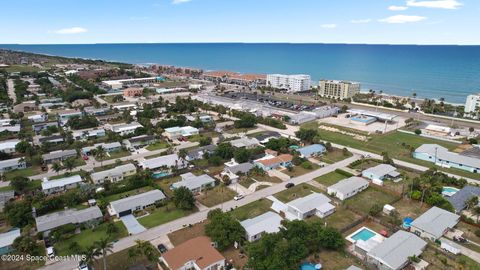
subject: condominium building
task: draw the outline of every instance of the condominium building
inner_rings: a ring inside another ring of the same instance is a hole
[[[480,108],[480,93],[476,94],[474,94],[467,96],[467,98],[464,111],[465,111],[465,115],[466,114],[477,117],[477,119],[479,114]]]
[[[271,74],[267,75],[267,86],[279,89],[285,89],[291,92],[295,92],[306,91],[310,90],[311,86],[311,79],[310,75],[299,74],[295,75]]]
[[[351,98],[356,94],[360,92],[361,85],[358,83],[344,81],[326,80],[321,80],[319,84],[319,95],[324,97],[344,99]]]

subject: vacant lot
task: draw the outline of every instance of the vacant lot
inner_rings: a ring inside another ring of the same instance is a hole
[[[233,199],[233,198],[236,194],[234,191],[223,185],[219,185],[211,189],[203,191],[199,196],[195,197],[200,203],[208,207],[212,207]]]
[[[337,207],[332,215],[328,216],[324,220],[327,224],[327,226],[335,228],[340,230],[341,229],[347,226],[360,219],[362,217],[357,214],[345,208],[339,207]]]
[[[395,207],[401,218],[408,217],[414,218],[414,219],[418,217],[425,212],[430,208],[426,203],[423,203],[423,205],[418,201],[412,200],[408,198],[403,198],[403,199],[393,204],[394,208]]]
[[[325,153],[320,157],[318,159],[326,163],[331,164],[338,162],[352,156],[352,153],[348,152],[344,152],[343,149],[333,148],[332,151],[327,152]]]
[[[192,211],[183,210],[176,208],[173,203],[166,204],[168,205],[157,208],[147,216],[138,219],[138,222],[144,226],[144,227],[149,228],[157,226],[171,221],[188,215],[197,211],[199,209],[190,210]]]
[[[371,186],[366,190],[350,198],[345,201],[345,205],[347,205],[352,208],[366,215],[372,207],[372,206],[377,204],[383,207],[385,204],[389,204],[396,199],[396,196],[390,194],[382,190],[375,188]]]
[[[338,182],[343,179],[345,179],[348,177],[344,175],[335,171],[332,172],[316,178],[314,180],[321,184],[326,186],[327,187],[337,183]]]
[[[264,198],[237,208],[235,209],[231,212],[234,217],[241,221],[258,216],[270,210],[272,203],[273,202],[269,200]]]
[[[293,170],[291,171],[287,170],[283,170],[282,172],[292,177],[297,177],[313,171],[319,168],[319,165],[315,164],[310,162],[311,166],[311,169],[306,169],[301,166],[293,166]]]
[[[147,269],[156,269],[156,263],[148,261],[147,257],[140,256],[133,258],[129,255],[129,250],[134,248],[130,248],[112,254],[107,257],[107,269],[111,269],[126,270],[135,265],[141,264],[147,267]],[[103,258],[99,258],[94,264],[94,270],[103,270]],[[155,248],[155,253],[160,257],[160,252]]]

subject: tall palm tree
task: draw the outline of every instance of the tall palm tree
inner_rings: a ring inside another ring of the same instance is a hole
[[[96,147],[95,152],[95,158],[98,160],[99,159],[101,163],[101,166],[103,166],[103,159],[105,158],[106,154],[106,152],[102,145],[100,145]]]
[[[90,246],[92,247],[85,248],[82,253],[85,257],[85,259],[83,260],[87,265],[91,265],[96,261],[96,257],[100,255],[101,254],[94,246]]]
[[[157,252],[153,246],[149,242],[142,240],[136,240],[136,249],[138,252],[139,253],[145,256],[148,260],[152,262],[156,262],[158,259]]]
[[[94,243],[97,252],[102,255],[103,263],[103,269],[106,270],[107,270],[107,266],[106,259],[108,253],[113,251],[113,245],[108,238],[102,238]]]
[[[63,161],[63,164],[66,170],[70,172],[75,168],[75,158],[71,157],[72,158],[67,158],[67,159]]]
[[[56,173],[58,174],[60,170],[61,172],[62,168],[62,167],[60,163],[58,162],[56,162],[52,164],[52,170]]]

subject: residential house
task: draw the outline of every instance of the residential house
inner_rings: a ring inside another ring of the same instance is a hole
[[[110,153],[122,150],[122,145],[118,142],[113,142],[109,143],[99,143],[92,146],[90,146],[82,148],[82,153],[85,155],[91,155],[92,151],[98,148],[98,147],[102,147],[103,149],[106,153]]]
[[[33,124],[32,127],[33,131],[37,134],[38,134],[43,130],[49,129],[47,128],[50,127],[58,127],[58,122],[47,122],[49,123],[45,123]]]
[[[16,145],[21,141],[16,139],[15,140],[1,141],[0,144],[0,152],[6,153],[7,154],[11,154],[16,152],[16,148],[15,150]]]
[[[37,123],[42,123],[47,121],[48,119],[48,114],[46,113],[41,113],[37,114],[31,115],[27,117],[30,122]]]
[[[458,222],[459,222],[460,216],[443,209],[434,206],[420,216],[411,223],[410,231],[415,234],[421,237],[429,240],[434,241],[438,239],[444,235],[447,231],[455,227]]]
[[[43,236],[48,236],[49,233],[56,228],[69,224],[73,224],[78,226],[84,224],[88,227],[98,225],[102,221],[103,215],[99,207],[97,206],[93,206],[82,210],[70,209],[55,212],[41,216],[35,218],[37,230],[39,232],[43,232]]]
[[[106,107],[99,108],[91,107],[85,107],[84,110],[85,113],[89,115],[97,116],[106,115],[110,110],[110,108]]]
[[[78,187],[83,180],[82,179],[79,175],[75,175],[71,176],[58,179],[52,180],[44,179],[44,180],[41,184],[43,193],[47,195],[51,195],[57,193],[63,192],[67,190],[73,189]]]
[[[55,163],[56,162],[60,162],[72,157],[76,157],[78,155],[77,154],[76,150],[72,150],[61,150],[55,151],[45,154],[42,155],[42,160],[43,158],[44,163],[49,164]]]
[[[299,198],[287,203],[287,208],[285,212],[285,217],[290,220],[303,220],[311,216],[315,215],[321,218],[325,218],[331,214],[335,211],[335,206],[329,203],[332,200],[323,194],[319,193],[312,193],[312,194]]]
[[[374,248],[367,253],[367,261],[378,269],[381,270],[397,270],[404,269],[410,262],[410,258],[414,256],[416,257],[420,256],[428,244],[416,235],[405,231],[399,230],[388,238],[374,247]]]
[[[166,197],[162,191],[156,189],[150,191],[111,202],[108,207],[108,210],[111,216],[115,216],[119,218],[123,216],[129,215],[136,211],[139,211],[151,206],[165,199]]]
[[[451,196],[447,196],[446,198],[452,205],[457,213],[459,213],[464,210],[467,206],[467,203],[471,198],[476,197],[480,197],[480,187],[472,186],[466,186]]]
[[[19,169],[23,169],[27,168],[27,166],[25,160],[22,158],[15,158],[11,159],[5,160],[0,161],[0,173],[2,173],[2,174],[6,172],[15,170]]]
[[[281,137],[281,134],[277,132],[273,131],[266,131],[261,134],[254,137],[256,139],[260,142],[258,143],[264,144],[269,143],[267,142],[271,139],[277,139]]]
[[[140,135],[142,136],[138,136],[123,140],[123,144],[127,149],[131,149],[132,150],[147,146],[148,145],[153,144],[157,141],[154,135]]]
[[[58,134],[54,135],[48,136],[40,136],[38,139],[38,143],[41,145],[46,144],[44,143],[54,144],[54,145],[63,143],[65,140],[63,136]]]
[[[87,140],[91,139],[100,138],[106,136],[106,132],[105,129],[101,128],[98,128],[94,129],[89,129],[73,131],[72,135],[75,140]]]
[[[282,227],[281,223],[283,219],[278,214],[269,211],[263,214],[253,218],[245,220],[240,223],[245,230],[246,236],[247,241],[252,242],[260,239],[263,234],[268,233],[275,233],[279,232]]]
[[[13,249],[13,244],[16,238],[20,237],[21,235],[20,229],[16,228],[9,231],[0,234],[0,255],[4,255],[15,251],[14,247]]]
[[[327,189],[327,193],[340,199],[341,200],[345,200],[368,188],[370,182],[360,177],[353,176],[349,178],[342,180],[333,185],[329,186]]]
[[[160,259],[170,270],[185,270],[189,269],[204,270],[219,270],[225,268],[225,259],[221,253],[216,250],[212,244],[212,240],[205,236],[201,236],[186,241],[178,245],[172,249],[164,253]]]
[[[217,147],[218,146],[212,145],[206,145],[208,146],[204,146],[193,149],[187,152],[186,160],[190,162],[191,161],[201,159],[203,159],[205,153],[212,154],[214,153]]]
[[[139,162],[139,166],[143,168],[144,170],[148,169],[154,171],[152,170],[157,170],[165,168],[169,171],[171,167],[185,168],[186,164],[181,158],[179,158],[177,154],[172,154],[170,155],[162,156],[150,159],[147,159]]]
[[[228,177],[232,184],[237,182],[239,178],[239,174],[247,175],[247,174],[255,165],[249,162],[245,162],[245,163],[238,164],[233,166],[226,166],[222,172],[221,174],[222,180],[224,177]]]
[[[8,119],[0,119],[0,133],[6,132],[15,133],[19,133],[21,128],[20,124],[17,123],[16,120]]]
[[[254,161],[254,165],[264,170],[265,171],[267,171],[275,169],[279,167],[287,167],[292,165],[293,156],[289,154],[283,154],[276,156],[272,156],[268,155],[265,157]]]
[[[136,174],[136,168],[133,164],[129,163],[127,164],[118,166],[111,169],[94,173],[93,172],[90,176],[94,184],[103,184],[105,181],[109,181],[113,183],[116,182],[121,181],[126,177]]]
[[[467,171],[474,173],[480,173],[480,159],[451,152],[446,148],[442,146],[435,144],[424,144],[417,148],[413,154],[413,157],[419,159],[427,161],[432,162],[441,167],[450,168],[455,168]]]
[[[144,127],[140,124],[136,122],[131,122],[133,123],[125,124],[113,124],[115,125],[107,124],[106,123],[105,128],[110,130],[122,136],[133,134],[137,128],[141,128]]]
[[[244,137],[230,141],[229,142],[233,147],[238,148],[242,148],[251,149],[255,148],[260,145],[259,141],[255,138]]]
[[[400,177],[400,174],[394,166],[387,164],[380,164],[378,165],[367,169],[362,172],[362,176],[372,181],[372,183],[379,185],[383,185],[383,181],[387,179],[396,179]]]
[[[326,149],[323,145],[319,144],[312,144],[298,149],[296,150],[300,153],[300,157],[304,158],[308,158],[322,155],[326,150]]]
[[[5,204],[11,200],[14,199],[14,190],[12,189],[13,190],[8,190],[0,191],[0,212],[3,212]]]
[[[184,137],[188,137],[190,136],[199,134],[199,130],[196,128],[190,126],[186,126],[184,127],[176,127],[166,128],[164,134],[164,136],[172,140],[179,139],[177,138]]]
[[[171,189],[177,189],[181,187],[185,187],[189,189],[193,194],[197,194],[201,192],[206,189],[211,188],[215,186],[215,179],[206,174],[201,175],[197,176],[189,172],[188,173],[182,174],[181,177],[182,180],[171,185]]]
[[[130,103],[126,102],[124,103],[119,103],[111,105],[112,109],[117,109],[119,111],[131,110],[135,110],[139,107],[134,103]]]
[[[68,121],[70,119],[74,117],[82,117],[83,115],[82,111],[69,109],[70,110],[65,110],[59,111],[57,112],[58,120],[61,126],[64,126]]]

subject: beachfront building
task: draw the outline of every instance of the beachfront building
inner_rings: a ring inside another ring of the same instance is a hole
[[[48,236],[51,230],[69,224],[73,224],[79,226],[84,223],[87,227],[96,226],[102,221],[103,215],[99,207],[97,206],[93,206],[88,208],[80,210],[72,209],[68,209],[60,211],[55,212],[41,216],[35,218],[36,226],[38,232],[43,232],[43,236]]]
[[[383,181],[387,179],[398,179],[400,176],[400,174],[394,166],[387,164],[380,164],[378,165],[367,169],[362,172],[362,176],[372,181],[372,183],[379,185],[383,185]]]
[[[181,187],[185,187],[190,190],[193,194],[197,194],[203,191],[203,190],[211,188],[215,186],[215,179],[206,174],[205,174],[198,176],[195,175],[190,172],[180,175],[182,180],[178,182],[172,184],[171,187],[172,190],[177,189]]]
[[[277,214],[273,212],[268,211],[268,212],[253,218],[244,220],[245,221],[240,222],[241,226],[245,229],[247,241],[251,242],[259,240],[263,234],[268,233],[275,233],[279,232],[282,227],[281,223],[283,219]]]
[[[0,161],[0,174],[2,174],[6,172],[15,170],[20,169],[24,169],[27,167],[26,162],[23,158],[15,158],[11,159]]]
[[[205,236],[201,236],[186,241],[176,246],[172,249],[164,253],[159,259],[170,269],[175,270],[184,270],[188,269],[203,270],[216,270],[225,269],[225,259],[221,253],[216,250],[212,244],[212,240]]]
[[[254,161],[254,165],[264,170],[265,171],[267,171],[275,169],[279,167],[285,167],[292,166],[292,164],[293,156],[289,154],[284,154],[277,156],[267,155],[264,157],[260,159],[258,159]]]
[[[70,150],[63,150],[53,151],[49,153],[45,154],[42,155],[42,160],[43,160],[45,164],[51,164],[57,162],[61,162],[69,158],[73,158],[77,156],[77,154],[76,150],[72,149]]]
[[[136,195],[135,195],[118,200],[110,202],[108,207],[108,211],[111,216],[115,216],[119,218],[123,216],[129,215],[136,211],[139,211],[151,206],[165,199],[166,197],[163,192],[157,189],[155,189],[150,191]]]
[[[443,209],[434,206],[420,216],[411,223],[410,231],[415,234],[421,237],[429,240],[434,241],[438,239],[444,235],[447,231],[455,227],[458,222],[459,222],[460,216]]]
[[[315,156],[319,156],[323,154],[326,150],[326,149],[323,145],[319,144],[312,144],[298,149],[296,150],[300,153],[300,157],[305,158],[310,158]]]
[[[135,174],[136,172],[136,168],[133,164],[129,163],[127,164],[115,167],[111,169],[94,173],[93,172],[90,176],[94,184],[102,184],[106,181],[109,181],[113,183],[120,181],[121,181],[127,177]]]
[[[476,94],[474,94],[467,96],[467,100],[466,100],[464,112],[468,115],[470,116],[478,119],[480,114],[480,93]]]
[[[285,213],[286,218],[290,220],[303,220],[311,216],[315,215],[321,218],[324,218],[330,215],[335,211],[335,206],[329,203],[332,200],[323,194],[319,193],[312,193],[312,194],[299,198],[287,203],[287,210]]]
[[[442,146],[435,144],[423,144],[414,151],[413,157],[418,159],[427,161],[432,162],[441,167],[451,168],[455,168],[475,173],[480,173],[480,159],[451,152],[446,148]]]
[[[80,175],[74,175],[72,176],[66,177],[58,179],[52,180],[45,179],[41,184],[42,186],[42,190],[45,195],[49,195],[62,192],[78,187],[81,182],[83,181]]]
[[[311,79],[310,75],[299,74],[295,75],[273,74],[267,74],[267,86],[278,89],[284,89],[290,92],[296,92],[309,91],[311,88]]]
[[[345,200],[368,188],[370,182],[360,177],[353,176],[349,178],[342,180],[331,186],[326,189],[328,194],[336,197],[341,200]]]
[[[7,154],[11,154],[16,152],[16,148],[15,150],[16,145],[21,141],[16,139],[15,140],[11,140],[5,141],[0,142],[0,152],[6,153]]]
[[[334,98],[343,100],[344,99],[351,98],[355,95],[360,92],[361,85],[358,83],[344,81],[330,80],[321,80],[319,84],[319,95],[323,97]]]
[[[125,124],[127,123],[119,124],[113,124],[115,125],[107,124],[106,123],[105,128],[114,132],[122,136],[133,134],[137,128],[142,128],[143,126],[137,122],[131,122],[133,123]]]
[[[14,247],[13,249],[13,244],[16,238],[20,237],[21,235],[20,229],[16,228],[4,233],[0,233],[0,255],[2,255],[10,253],[15,251]]]
[[[135,85],[145,85],[149,84],[163,81],[165,79],[162,77],[148,77],[146,78],[138,78],[126,79],[114,80],[102,81],[102,85],[107,88],[114,90],[117,90],[122,88],[126,86]]]
[[[399,230],[388,238],[378,244],[369,251],[367,255],[367,262],[375,266],[376,269],[383,270],[397,270],[404,269],[410,262],[410,258],[414,256],[417,257],[421,255],[428,244],[416,235],[405,231]]]
[[[185,126],[183,127],[176,127],[166,128],[164,134],[164,136],[172,140],[179,139],[177,138],[184,137],[190,137],[190,136],[199,134],[199,130],[196,128],[189,126]]]

